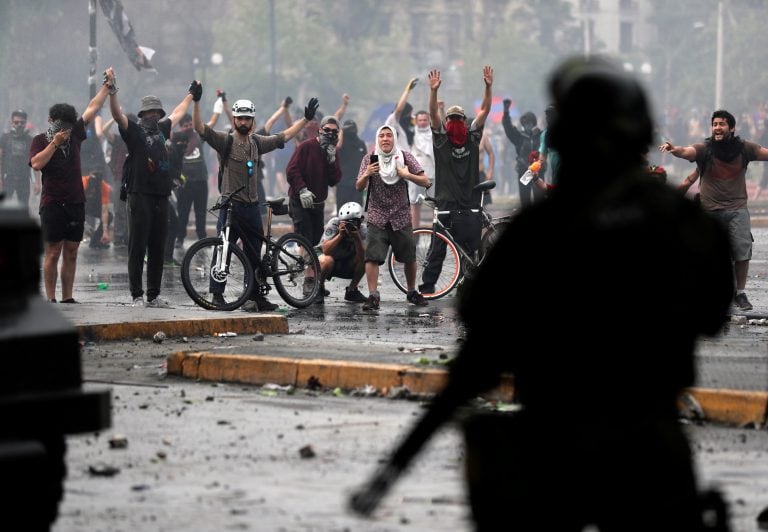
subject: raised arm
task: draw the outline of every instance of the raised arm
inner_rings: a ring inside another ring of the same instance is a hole
[[[397,103],[395,108],[394,113],[396,120],[399,120],[401,114],[407,102],[409,94],[413,89],[417,83],[418,78],[413,78],[408,81],[405,87],[403,92],[400,97]]]
[[[680,158],[693,162],[696,158],[696,149],[692,146],[683,147],[681,146],[674,146],[671,142],[667,141],[658,147],[659,151],[663,153],[669,153],[674,156]]]
[[[344,93],[339,107],[334,114],[337,120],[341,123],[342,118],[344,115],[348,106],[350,99],[350,94]]]
[[[211,128],[215,127],[220,117],[221,113],[226,111],[230,119],[230,124],[232,124],[231,109],[229,109],[225,91],[218,89],[216,90],[217,98],[213,107],[212,115],[206,125]]]
[[[117,95],[116,75],[113,68],[109,67],[105,72],[105,82],[104,86],[107,86],[109,90],[110,106],[111,116],[118,125],[118,127],[124,130],[128,128],[128,120],[126,115],[122,112]]]
[[[319,106],[319,102],[317,98],[311,98],[305,107],[304,116],[282,132],[284,136],[284,141],[288,141],[300,132],[304,128],[307,123],[313,119]]]
[[[99,110],[101,109],[111,91],[104,82],[97,93],[89,103],[82,115],[82,119],[86,125],[89,124]]]
[[[290,97],[286,97],[281,103],[281,104],[264,124],[264,129],[267,135],[269,134],[272,128],[279,118],[283,116],[285,122],[288,129],[293,124],[292,119],[290,116],[289,107],[293,100]]]
[[[441,84],[440,70],[431,70],[428,75],[429,87],[430,87],[429,104],[429,110],[432,129],[439,129],[442,122],[439,112],[438,105],[438,90]]]
[[[174,109],[169,116],[169,118],[171,121],[171,127],[175,127],[179,123],[181,119],[188,111],[189,107],[193,100],[193,94],[190,92],[188,92],[181,101]]]
[[[475,127],[478,128],[483,127],[486,119],[490,112],[491,107],[493,76],[493,69],[487,64],[483,69],[483,79],[485,86],[483,98],[480,109],[474,121]]]

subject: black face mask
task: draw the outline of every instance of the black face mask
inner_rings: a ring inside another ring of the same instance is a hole
[[[16,134],[20,134],[24,132],[26,125],[24,124],[20,124],[16,125],[13,125],[13,130]]]
[[[321,129],[320,131],[321,135],[320,134],[321,140],[321,145],[336,145],[338,141],[338,130],[334,130],[329,132],[326,132]]]

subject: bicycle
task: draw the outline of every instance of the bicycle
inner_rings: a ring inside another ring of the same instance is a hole
[[[296,308],[308,307],[315,300],[320,288],[320,266],[318,258],[311,245],[304,236],[291,232],[284,234],[276,240],[272,237],[272,215],[284,215],[289,212],[284,198],[266,201],[267,211],[266,236],[257,235],[266,247],[256,276],[254,276],[254,266],[243,249],[229,239],[231,227],[237,228],[237,222],[233,215],[233,196],[245,187],[241,187],[230,194],[221,196],[210,212],[226,208],[226,216],[219,236],[204,238],[194,243],[185,253],[181,268],[181,279],[186,292],[197,305],[209,310],[236,310],[250,298],[253,290],[258,290],[260,295],[266,296],[271,289],[266,279],[271,277],[276,290],[285,302]],[[253,255],[257,255],[251,241],[240,231],[242,245]]]
[[[433,245],[438,240],[446,245],[446,253],[440,274],[435,283],[435,291],[421,294],[429,300],[443,297],[462,284],[482,263],[484,258],[511,221],[512,214],[494,218],[483,208],[483,193],[496,187],[495,181],[489,180],[474,186],[472,191],[481,193],[480,206],[470,211],[479,215],[484,231],[479,250],[471,254],[458,244],[448,228],[441,220],[439,216],[451,214],[451,210],[439,210],[433,197],[420,196],[421,200],[433,209],[432,227],[420,227],[413,230],[416,247],[417,280],[421,279]],[[386,261],[391,278],[400,290],[407,294],[407,286],[404,265],[396,261],[390,248]]]

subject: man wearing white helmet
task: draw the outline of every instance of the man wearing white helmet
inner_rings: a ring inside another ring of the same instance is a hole
[[[350,279],[350,284],[345,289],[344,301],[355,303],[364,303],[367,298],[358,290],[358,285],[365,272],[364,251],[363,243],[367,236],[367,226],[363,219],[363,209],[361,205],[355,202],[348,202],[341,206],[336,217],[332,218],[326,225],[320,244],[323,253],[319,256],[322,283],[316,303],[324,303],[324,281],[333,277],[344,279]]]
[[[231,133],[218,132],[203,123],[199,104],[202,94],[202,86],[198,81],[194,81],[190,88],[193,98],[193,120],[195,129],[210,146],[220,155],[219,189],[222,194],[229,194],[241,187],[245,187],[233,197],[233,213],[236,223],[230,230],[230,240],[235,243],[241,236],[241,232],[253,245],[256,255],[252,256],[246,246],[247,257],[254,266],[254,273],[258,278],[258,269],[261,253],[261,238],[264,234],[262,220],[258,206],[266,198],[260,198],[258,192],[258,177],[257,168],[263,155],[276,149],[284,147],[285,142],[294,137],[314,115],[318,105],[317,98],[311,98],[305,108],[304,118],[295,122],[284,131],[273,135],[261,135],[253,133],[255,112],[255,107],[250,100],[237,100],[232,107],[233,129]],[[268,301],[262,294],[256,294],[240,308],[247,311],[274,311],[278,306]],[[210,288],[215,298],[222,298],[224,287],[215,284]],[[221,209],[217,230],[219,230],[226,212]]]

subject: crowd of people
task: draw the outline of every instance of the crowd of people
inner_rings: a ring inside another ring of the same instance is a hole
[[[352,280],[343,298],[371,310],[379,309],[378,274],[390,246],[405,267],[409,304],[425,305],[440,271],[444,249],[432,249],[422,277],[417,280],[412,229],[422,224],[420,195],[435,196],[439,209],[453,211],[442,220],[468,252],[478,249],[481,231],[479,220],[468,211],[479,202],[471,187],[485,179],[497,179],[496,196],[517,196],[523,209],[537,202],[557,186],[560,154],[549,144],[548,126],[558,114],[554,104],[547,105],[541,121],[532,110],[525,110],[513,124],[510,99],[505,99],[499,128],[489,120],[494,70],[484,67],[482,104],[474,117],[457,104],[447,107],[438,97],[440,71],[428,74],[429,109],[415,110],[409,101],[420,80],[411,78],[370,146],[362,139],[356,121],[344,118],[351,97],[345,93],[336,112],[324,116],[313,98],[298,118],[291,115],[292,98],[285,98],[262,125],[256,125],[256,108],[250,100],[240,98],[231,106],[224,92],[217,90],[213,112],[205,124],[200,109],[203,87],[194,81],[168,116],[157,96],[142,97],[136,115],[125,111],[119,102],[115,71],[105,70],[103,85],[79,118],[71,104],[56,104],[50,108],[47,132],[32,137],[23,109],[12,111],[9,131],[0,136],[0,173],[3,193],[26,206],[39,194],[39,212],[45,238],[44,279],[46,298],[57,301],[57,281],[61,278],[61,302],[75,302],[72,289],[80,241],[87,241],[90,248],[127,247],[131,297],[134,305],[169,306],[159,295],[163,269],[179,265],[173,250],[181,250],[190,231],[198,239],[208,236],[208,206],[211,198],[245,184],[245,190],[238,193],[236,215],[242,231],[263,234],[266,197],[287,195],[293,228],[317,247],[323,267],[319,305],[329,294],[323,282],[334,276]],[[685,149],[665,140],[657,156],[676,168],[675,159],[696,162],[696,169],[678,185],[685,192],[698,180],[702,207],[719,216],[732,230],[736,282],[735,304],[742,310],[752,309],[744,291],[752,249],[747,204],[747,162],[768,160],[768,151],[761,147],[767,130],[749,113],[741,113],[744,135],[758,142],[744,141],[736,134],[735,116],[719,109],[711,116],[711,138],[692,120],[684,125],[678,113],[668,113],[663,138],[683,138],[691,144]],[[243,307],[255,311],[272,310],[277,306],[259,295]],[[538,160],[537,179],[526,183],[520,178]],[[755,200],[768,185],[768,171],[754,193]],[[109,99],[110,120],[103,120],[99,111]],[[369,294],[364,297],[357,285],[365,275]],[[216,128],[221,114],[226,114],[229,122]],[[285,126],[281,133],[270,132],[279,121]],[[652,166],[654,172],[667,177],[663,167]],[[141,286],[146,263],[147,287]]]

